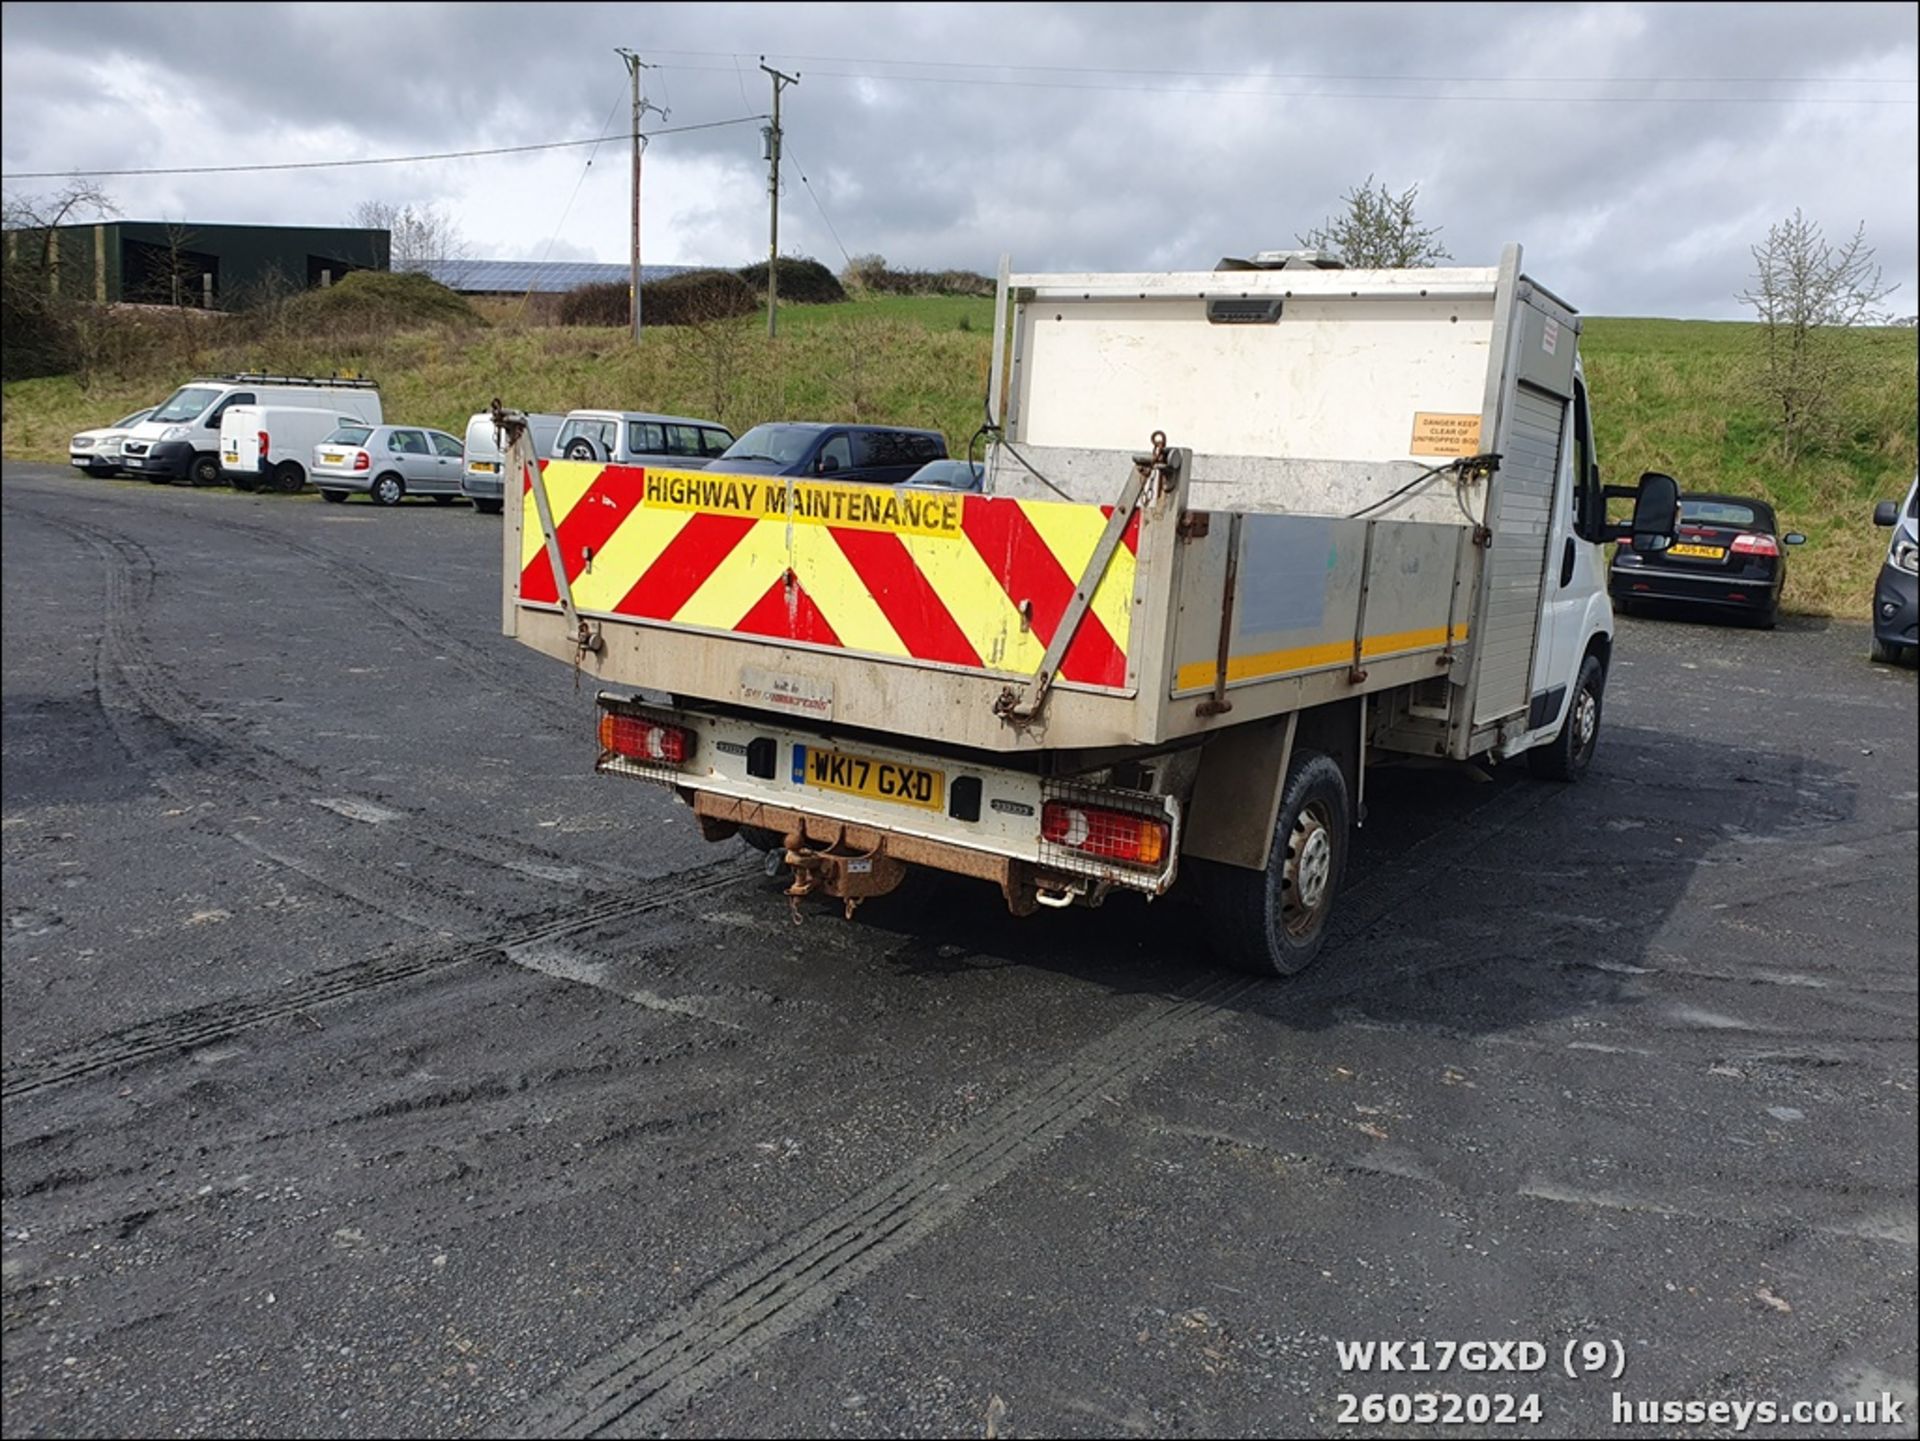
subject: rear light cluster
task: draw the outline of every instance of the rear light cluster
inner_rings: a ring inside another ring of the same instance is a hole
[[[630,715],[608,712],[602,714],[599,723],[599,741],[603,751],[638,762],[677,765],[684,763],[692,753],[694,737],[689,730]]]
[[[1101,807],[1048,800],[1042,807],[1042,836],[1045,841],[1102,858],[1146,866],[1159,866],[1168,851],[1169,829],[1165,820]]]
[[[270,437],[267,431],[262,430],[257,432],[258,454],[263,461],[269,453]]]
[[[370,457],[365,450],[355,452],[352,468],[355,472],[366,471],[370,469]]]
[[[1766,534],[1743,533],[1734,537],[1731,546],[1732,553],[1776,557],[1780,554],[1779,546],[1774,536]]]

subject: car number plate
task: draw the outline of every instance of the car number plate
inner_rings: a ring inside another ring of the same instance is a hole
[[[469,464],[469,468],[476,473],[496,473],[500,468],[499,463],[488,461],[474,461]]]
[[[793,749],[793,778],[795,783],[883,801],[938,811],[944,806],[944,774],[939,771],[845,752],[798,745]]]
[[[82,457],[71,457],[70,464],[76,467],[88,468],[90,464],[89,459]]]
[[[1717,560],[1724,558],[1726,552],[1723,547],[1687,544],[1675,544],[1670,549],[1670,554]]]
[[[239,454],[237,449],[228,449],[223,452],[223,461],[231,465],[237,465],[239,460]]]
[[[322,463],[329,465],[338,465],[343,461],[344,457],[342,453],[337,452],[323,451],[320,456]]]

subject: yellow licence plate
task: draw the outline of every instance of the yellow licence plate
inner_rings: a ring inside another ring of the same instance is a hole
[[[497,472],[500,468],[498,463],[487,461],[475,461],[470,463],[469,468],[473,471],[490,473]]]
[[[934,810],[944,808],[944,777],[942,772],[856,754],[798,745],[793,748],[793,779],[795,783],[883,801]]]
[[[1675,544],[1670,549],[1670,554],[1709,559],[1723,559],[1727,551],[1721,547],[1685,544]]]
[[[239,459],[239,454],[237,450],[230,449],[223,452],[223,460],[229,463],[237,464]]]
[[[322,463],[329,465],[336,465],[342,463],[344,456],[341,452],[330,452],[322,451],[320,457]]]

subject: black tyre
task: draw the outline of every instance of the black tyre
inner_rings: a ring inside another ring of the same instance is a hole
[[[565,447],[564,455],[566,459],[580,461],[593,461],[599,459],[594,442],[584,437],[577,437]]]
[[[1886,642],[1876,636],[1870,641],[1870,658],[1874,663],[1889,664],[1899,664],[1904,658],[1905,647],[1901,644]]]
[[[436,505],[444,506],[450,504],[460,497],[444,494],[437,494],[431,497],[431,498]]]
[[[477,513],[489,515],[500,515],[503,510],[503,502],[499,500],[475,499],[473,503],[474,508]]]
[[[405,486],[400,476],[391,472],[381,474],[374,480],[369,491],[369,497],[377,504],[383,506],[393,506],[398,504],[405,494]]]
[[[1349,790],[1343,771],[1331,757],[1312,750],[1296,750],[1290,763],[1269,860],[1262,871],[1195,859],[1186,863],[1216,956],[1234,967],[1262,976],[1291,976],[1305,970],[1321,951],[1348,854],[1351,824]]]
[[[271,484],[274,491],[281,494],[298,494],[306,485],[306,471],[296,462],[288,459],[275,468],[271,475]]]
[[[1572,699],[1559,734],[1552,741],[1527,751],[1527,760],[1531,773],[1542,778],[1571,782],[1580,779],[1589,767],[1597,742],[1603,703],[1605,670],[1598,658],[1590,653],[1582,662]]]
[[[172,483],[172,477],[160,472],[147,473],[145,477],[150,484],[161,485],[167,485]]]
[[[218,456],[212,453],[195,453],[190,462],[188,476],[192,485],[205,487],[218,484],[222,478]]]
[[[231,485],[236,491],[251,492],[257,489],[257,478],[251,475],[236,473],[231,478]]]
[[[329,503],[344,503],[347,498],[347,492],[336,490],[321,490],[322,500]]]

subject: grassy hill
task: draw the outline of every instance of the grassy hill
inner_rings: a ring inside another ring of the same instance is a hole
[[[319,373],[353,369],[380,380],[388,415],[460,432],[466,418],[496,395],[531,411],[614,405],[711,416],[737,430],[774,417],[887,421],[938,428],[959,448],[978,426],[988,367],[992,301],[957,297],[880,297],[839,305],[784,308],[779,341],[769,344],[759,317],[708,329],[656,328],[635,348],[620,330],[514,325],[511,306],[482,305],[479,314],[434,313],[414,324],[333,325],[321,344],[298,312],[244,340],[232,323],[181,328],[173,347],[91,378],[55,377],[7,384],[0,444],[8,457],[64,461],[69,434],[157,400],[197,370],[240,368]],[[1868,523],[1873,500],[1903,494],[1916,466],[1916,331],[1909,329],[1860,330],[1844,336],[1853,360],[1835,434],[1787,464],[1781,459],[1767,411],[1747,379],[1756,327],[1738,323],[1599,318],[1588,320],[1583,345],[1593,397],[1598,452],[1609,480],[1629,482],[1644,469],[1666,470],[1687,488],[1755,494],[1773,500],[1786,526],[1806,531],[1811,543],[1793,555],[1788,609],[1864,617],[1885,537]]]

